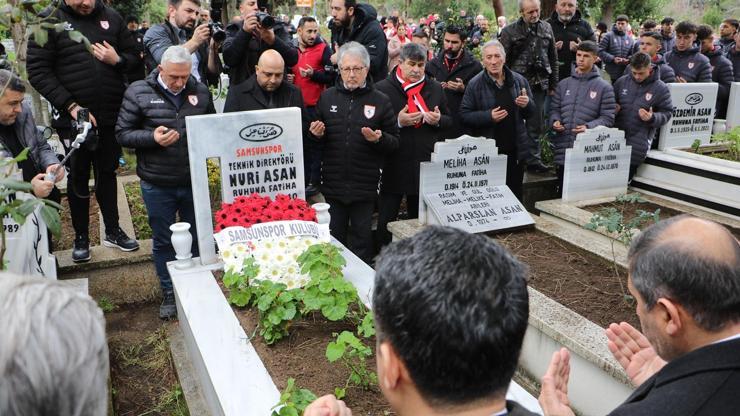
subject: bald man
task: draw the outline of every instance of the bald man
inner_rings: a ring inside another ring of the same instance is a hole
[[[634,415],[669,416],[678,415],[707,416],[736,415],[740,406],[740,286],[740,244],[729,231],[716,223],[685,215],[659,222],[638,235],[630,247],[628,287],[636,302],[636,309],[644,335],[627,323],[613,324],[606,330],[610,350],[637,388],[623,404],[611,412],[609,416]],[[567,404],[567,385],[569,374],[569,351],[562,349],[554,353],[547,372],[543,378],[540,400],[545,415],[573,415]]]
[[[262,53],[255,68],[255,73],[245,81],[230,88],[225,103],[224,112],[244,111],[291,107],[301,108],[305,113],[301,91],[291,83],[285,82],[285,63],[282,57],[277,51],[270,49]]]

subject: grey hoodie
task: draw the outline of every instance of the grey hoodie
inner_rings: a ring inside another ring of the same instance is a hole
[[[585,74],[579,74],[574,67],[570,76],[559,83],[556,91],[552,98],[550,114],[550,127],[556,121],[560,121],[565,127],[564,131],[555,135],[553,139],[553,148],[555,155],[555,164],[564,165],[565,150],[572,147],[576,136],[572,131],[577,125],[585,125],[589,129],[599,126],[613,127],[616,106],[613,87],[600,76],[598,70],[594,65],[591,71]]]
[[[681,77],[688,82],[712,82],[711,66],[708,58],[700,53],[699,47],[695,47],[682,51],[678,51],[675,47],[665,55],[666,62],[672,67],[675,72],[677,77]]]

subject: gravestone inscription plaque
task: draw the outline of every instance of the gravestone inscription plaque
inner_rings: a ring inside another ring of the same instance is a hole
[[[703,144],[709,143],[713,124],[718,87],[717,83],[669,83],[668,85],[673,105],[672,115],[668,123],[661,128],[658,145],[659,150],[676,147],[689,147],[697,138]]]

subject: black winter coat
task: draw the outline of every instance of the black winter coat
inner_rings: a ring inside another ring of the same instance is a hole
[[[460,61],[450,72],[444,62],[444,51],[440,51],[431,61],[427,63],[425,70],[428,76],[439,82],[456,81],[457,77],[461,79],[466,87],[466,90],[471,79],[483,69],[481,64],[477,61],[469,51],[463,48],[463,55],[460,59]],[[465,132],[459,112],[460,107],[463,97],[465,91],[461,92],[448,89],[444,89],[447,101],[447,105],[453,122],[451,127],[447,129],[443,134],[443,138],[457,138],[465,134]]]
[[[300,89],[284,80],[278,88],[273,93],[273,106],[268,108],[268,100],[262,90],[257,83],[256,75],[252,75],[248,80],[229,89],[224,106],[224,113],[230,112],[258,110],[273,108],[297,107],[303,110],[303,101]]]
[[[529,156],[530,140],[524,120],[528,118],[537,110],[534,103],[534,98],[530,87],[526,79],[521,75],[512,71],[508,67],[504,67],[505,80],[504,85],[508,88],[512,98],[516,99],[521,93],[521,89],[526,89],[529,100],[528,104],[524,109],[514,105],[519,110],[514,114],[509,116],[515,117],[516,138],[499,138],[493,136],[492,129],[495,124],[491,116],[491,110],[499,105],[496,102],[495,83],[485,70],[474,77],[466,90],[460,110],[460,114],[465,126],[473,135],[497,139],[499,149],[503,140],[513,140],[516,147],[518,161],[525,161]]]
[[[94,9],[90,15],[79,15],[62,1],[57,9],[46,9],[41,16],[48,16],[51,12],[57,21],[67,22],[69,30],[57,32],[53,29],[47,30],[48,39],[43,47],[36,43],[33,36],[29,39],[27,67],[30,84],[64,116],[68,117],[67,108],[74,102],[89,109],[100,127],[114,126],[125,88],[124,77],[128,70],[140,61],[136,43],[120,15],[101,1],[97,1]],[[85,43],[72,40],[69,35],[70,30],[80,31],[92,44],[106,41],[115,48],[122,60],[114,67],[95,58],[93,54],[86,49]]]
[[[598,126],[612,127],[614,123],[616,106],[613,87],[599,76],[598,68],[594,66],[591,72],[584,74],[580,74],[574,69],[571,76],[560,82],[555,93],[552,97],[549,125],[551,126],[556,121],[560,121],[565,128],[564,132],[556,133],[552,140],[555,164],[564,165],[565,150],[572,147],[575,140],[575,135],[571,130],[580,125],[585,125],[589,130]]]
[[[731,61],[722,55],[722,50],[716,45],[715,49],[703,54],[709,58],[712,71],[712,81],[718,83],[718,90],[716,104],[715,108],[716,112],[715,117],[721,119],[725,119],[727,111],[731,85],[734,79],[733,66]]]
[[[286,67],[291,67],[298,62],[298,52],[292,45],[290,36],[285,29],[285,25],[277,24],[273,29],[275,36],[274,44],[270,45],[253,35],[243,30],[243,19],[229,25],[225,29],[227,35],[223,45],[223,63],[229,67],[230,86],[234,86],[248,79],[255,71],[255,67],[262,52],[269,49],[274,49],[281,55],[285,62]]]
[[[343,28],[332,27],[331,42],[332,45],[337,44],[341,46],[348,42],[353,41],[360,43],[366,48],[370,56],[370,67],[369,74],[374,82],[379,82],[387,77],[388,71],[388,59],[387,40],[380,24],[377,20],[377,12],[373,6],[363,3],[358,3],[354,8],[354,21],[350,28]]]
[[[316,107],[318,119],[325,123],[325,135],[318,139],[322,146],[322,178],[321,191],[326,197],[339,199],[347,203],[358,201],[374,200],[377,196],[380,174],[385,156],[398,148],[399,142],[398,135],[397,116],[388,96],[376,89],[368,78],[366,85],[351,91],[346,89],[340,79],[335,87],[325,90],[321,95]],[[362,127],[368,127],[374,130],[379,129],[383,132],[381,138],[377,143],[368,142],[361,132]]]
[[[683,51],[679,51],[675,48],[665,55],[665,60],[673,69],[677,77],[681,77],[688,82],[712,82],[711,66],[708,58],[699,52],[699,47],[694,47]]]
[[[614,126],[624,131],[627,144],[631,146],[631,165],[636,166],[641,164],[644,160],[657,130],[668,122],[671,116],[673,107],[668,87],[660,79],[659,67],[654,67],[652,74],[640,84],[636,82],[631,73],[620,78],[614,83],[615,99],[621,110],[617,113]],[[647,110],[652,108],[653,118],[645,123],[639,116],[639,108]]]
[[[544,90],[555,89],[559,79],[558,66],[558,56],[552,28],[549,23],[541,20],[536,23],[534,29],[534,36],[530,35],[530,28],[521,17],[515,22],[505,27],[502,31],[499,39],[505,49],[507,66],[513,71],[525,76],[532,88],[538,85]]]
[[[588,21],[582,19],[580,11],[577,9],[571,20],[566,23],[561,22],[558,17],[557,12],[553,11],[553,15],[546,21],[551,25],[556,42],[562,41],[562,47],[557,50],[558,62],[558,72],[562,79],[571,72],[571,68],[575,60],[575,52],[570,50],[570,41],[580,42],[585,40],[596,41],[596,36]]]
[[[664,415],[687,416],[735,416],[740,408],[740,357],[740,338],[705,346],[683,355],[671,361],[637,388],[624,403],[611,412],[608,416],[647,416]]]
[[[733,66],[733,70],[734,82],[740,82],[740,52],[733,47],[727,52],[726,56],[731,62]]]
[[[452,122],[447,105],[445,95],[441,86],[437,81],[427,78],[421,94],[429,110],[433,111],[435,107],[439,107],[441,117],[438,126],[434,126],[424,123],[418,128],[412,126],[400,128],[400,136],[398,149],[387,155],[381,178],[381,191],[398,194],[419,195],[419,185],[420,163],[430,160],[436,142],[443,140],[443,133],[445,129],[450,127]],[[395,75],[394,68],[388,78],[377,84],[377,88],[389,97],[396,115],[407,105],[407,97]]]
[[[159,186],[188,186],[191,182],[188,159],[187,134],[185,120],[186,116],[209,114],[215,113],[210,92],[205,84],[197,82],[191,75],[182,93],[185,99],[179,111],[166,95],[157,80],[160,71],[154,69],[145,80],[136,81],[126,90],[115,130],[117,140],[122,146],[136,149],[137,160],[137,175],[143,180]],[[160,146],[154,139],[153,131],[161,125],[176,130],[180,136],[179,140],[167,147]]]
[[[634,44],[634,39],[625,33],[620,31],[614,26],[611,30],[604,35],[599,43],[599,56],[605,64],[605,69],[611,79],[612,83],[616,81],[624,72],[625,64],[618,64],[614,62],[615,58],[629,58]]]
[[[652,61],[655,66],[659,69],[660,79],[662,81],[665,83],[672,83],[676,81],[675,73],[672,67],[666,63],[662,55],[656,54]],[[624,72],[622,76],[626,76],[631,74],[631,65],[627,65]]]

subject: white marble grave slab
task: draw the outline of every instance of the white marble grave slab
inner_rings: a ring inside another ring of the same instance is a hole
[[[577,135],[573,148],[566,150],[562,199],[566,202],[615,196],[627,191],[631,152],[631,147],[626,144],[624,131],[614,128],[605,128],[599,127]]]
[[[658,146],[660,150],[676,147],[689,147],[697,138],[703,144],[709,143],[711,135],[714,117],[716,100],[718,88],[718,83],[667,83],[674,108],[671,119],[660,130]]]
[[[495,140],[465,135],[455,139],[450,139],[435,144],[435,150],[431,156],[431,162],[422,162],[420,169],[420,195],[445,191],[450,191],[505,184],[506,178],[506,155],[499,155]],[[425,224],[431,213],[422,197],[419,206],[419,222]]]
[[[429,222],[456,228],[472,233],[476,233],[515,228],[534,225],[534,221],[525,208],[506,185],[497,185],[454,191],[447,191],[425,194],[424,199],[433,212],[433,216],[428,218]]]
[[[726,117],[726,124],[728,130],[734,127],[740,126],[740,82],[733,82],[731,85],[730,94],[728,104],[728,109]]]
[[[297,107],[276,109],[196,116],[186,117],[189,159],[200,254],[203,264],[209,264],[217,261],[213,237],[213,221],[208,190],[208,178],[206,160],[210,158],[220,158],[223,202],[232,202],[236,196],[257,193],[273,197],[279,194],[286,194],[294,197],[305,198],[301,112]]]

